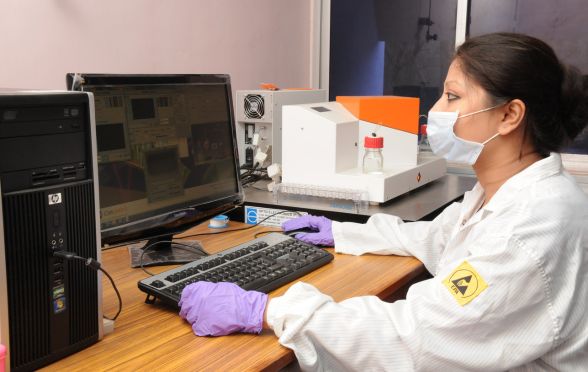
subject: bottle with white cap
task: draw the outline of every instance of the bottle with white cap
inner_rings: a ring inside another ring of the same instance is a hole
[[[383,137],[379,137],[374,133],[372,133],[372,136],[366,136],[364,139],[364,143],[365,153],[363,159],[363,173],[368,174],[383,174],[383,163],[384,161],[382,153],[383,143]]]

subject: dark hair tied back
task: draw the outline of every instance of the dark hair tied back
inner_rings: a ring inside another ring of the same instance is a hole
[[[563,72],[560,113],[567,136],[570,141],[574,139],[586,126],[588,122],[588,76],[582,76],[578,69],[572,66],[562,65]]]
[[[550,46],[538,39],[523,34],[507,33],[495,33],[480,36],[469,39],[457,49],[455,58],[459,60],[463,72],[487,91],[495,103],[505,102],[514,99],[520,99],[525,103],[526,111],[524,120],[525,128],[539,154],[546,156],[552,151],[557,152],[572,141],[588,125],[588,78],[580,74],[578,70],[561,63]]]

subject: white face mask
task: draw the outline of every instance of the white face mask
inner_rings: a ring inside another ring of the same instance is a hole
[[[503,105],[503,103],[495,106],[470,113],[459,116],[459,112],[446,112],[430,111],[428,115],[427,130],[427,136],[432,150],[436,155],[441,156],[452,162],[461,163],[472,165],[476,162],[485,145],[499,135],[498,133],[482,143],[465,140],[456,136],[453,129],[457,119],[473,115],[490,110]]]

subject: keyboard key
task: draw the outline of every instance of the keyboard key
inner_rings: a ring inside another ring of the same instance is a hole
[[[269,283],[269,278],[265,277],[266,278],[263,277],[256,279],[255,280],[248,283],[242,285],[242,288],[246,290],[249,290],[258,288],[268,283]]]
[[[160,288],[164,286],[165,286],[164,282],[163,282],[160,280],[156,280],[151,283],[151,284],[153,287]]]

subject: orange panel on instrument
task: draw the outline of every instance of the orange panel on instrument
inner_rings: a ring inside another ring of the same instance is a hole
[[[418,134],[419,98],[392,96],[337,96],[336,101],[340,103],[357,118],[364,121],[381,125],[411,133]]]

